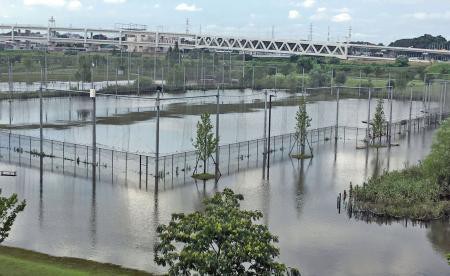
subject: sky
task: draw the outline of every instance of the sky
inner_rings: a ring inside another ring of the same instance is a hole
[[[259,38],[272,38],[272,32],[275,38],[284,39],[308,39],[312,24],[313,40],[323,41],[327,39],[329,28],[331,41],[345,41],[351,27],[352,41],[364,41],[388,43],[397,39],[413,37],[425,34],[442,35],[450,40],[450,0],[220,0],[54,0],[0,0],[0,24],[32,24],[47,25],[49,17],[54,16],[57,26],[114,28],[115,23],[130,23],[147,25],[149,30],[186,32],[187,18],[189,22],[189,32],[252,37]]]

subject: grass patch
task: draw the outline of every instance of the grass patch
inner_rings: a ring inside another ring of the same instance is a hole
[[[124,268],[117,265],[100,263],[92,261],[74,258],[59,257],[55,257],[27,250],[16,248],[0,246],[0,275],[20,276],[23,275],[47,276],[58,275],[77,275],[106,275],[152,275],[147,272]]]
[[[353,191],[353,207],[355,211],[368,212],[378,215],[399,218],[408,218],[418,220],[430,220],[440,218],[450,213],[450,200],[439,200],[439,193],[440,189],[438,184],[430,178],[426,177],[421,166],[416,166],[400,171],[395,171],[386,173],[378,177],[371,179],[361,187],[357,186]]]
[[[215,175],[207,173],[202,173],[200,174],[196,174],[192,175],[192,178],[199,180],[208,180],[215,179]]]
[[[290,157],[293,158],[301,160],[310,159],[314,156],[306,154],[291,154]]]

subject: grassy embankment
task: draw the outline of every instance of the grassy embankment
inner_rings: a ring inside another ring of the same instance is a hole
[[[351,197],[354,211],[370,213],[374,215],[398,218],[408,218],[418,220],[427,220],[438,219],[450,215],[450,120],[446,120],[438,131],[432,146],[431,153],[418,165],[407,168],[403,170],[384,173],[383,175],[371,179],[362,186],[358,186],[353,189]]]
[[[99,263],[86,260],[73,258],[55,257],[31,251],[15,248],[0,246],[0,275],[17,276],[28,275],[39,276],[66,275],[70,276],[93,275],[152,275],[146,272],[124,268],[116,265]]]

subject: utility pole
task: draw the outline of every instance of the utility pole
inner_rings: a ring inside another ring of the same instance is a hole
[[[370,124],[371,108],[371,88],[369,88],[368,91],[368,109],[367,126],[367,135],[366,133],[367,139],[369,138],[370,132]],[[367,143],[371,142],[369,140],[367,142]]]
[[[186,18],[186,34],[189,34],[189,26],[190,22],[189,24],[189,18]]]
[[[108,88],[109,84],[109,62],[108,55],[106,55],[106,85]]]
[[[337,142],[339,138],[339,109],[340,91],[340,87],[337,88],[336,99],[336,115],[335,132],[335,142]]]
[[[264,143],[263,162],[263,180],[265,177],[266,168],[267,158],[267,101],[268,103],[267,98],[268,95],[267,90],[264,90],[264,128],[263,139]]]
[[[93,175],[93,179],[95,179],[96,169],[96,92],[94,88],[93,87],[94,65],[95,64],[92,64],[91,69],[91,83],[92,87],[90,90],[90,96],[92,99],[92,111],[93,109],[92,116],[93,127],[92,132],[92,161]]]
[[[273,95],[270,95],[269,98],[269,121],[268,136],[267,155],[267,179],[271,178],[270,177],[270,160],[271,148],[270,144],[271,136],[271,124],[272,106],[272,98],[277,96]]]
[[[313,39],[313,25],[314,24],[310,23],[309,36],[309,41],[312,41]]]
[[[348,41],[349,42],[351,42],[352,36],[352,26],[349,26]]]
[[[413,89],[411,86],[410,91],[410,99],[409,116],[408,133],[411,134],[411,129],[412,115],[412,111],[413,95]]]
[[[219,136],[219,126],[220,122],[219,118],[220,114],[220,85],[218,85],[217,89],[216,115],[216,137],[217,141],[220,141]],[[216,147],[215,173],[216,181],[217,182],[218,181],[220,172],[219,167],[219,160],[220,156],[219,151],[220,153],[219,142]]]
[[[392,130],[392,119],[393,105],[392,100],[393,102],[393,90],[392,88],[391,77],[389,73],[389,89],[388,87],[390,94],[389,92],[390,102],[390,109],[389,122],[388,139],[389,147],[391,146]]]
[[[161,90],[157,89],[156,109],[157,113],[156,128],[156,144],[155,163],[155,189],[158,189],[159,179],[159,141],[160,137],[159,133],[160,123],[160,91]],[[164,84],[164,79],[163,82]]]
[[[253,64],[252,69],[252,91],[254,91],[255,87],[255,68]]]
[[[42,169],[43,161],[42,159],[43,155],[43,101],[42,97],[43,83],[43,69],[41,64],[40,65],[41,81],[39,91],[39,97],[40,115],[40,154],[41,160],[40,158],[41,163],[40,166]]]
[[[328,26],[327,39],[328,42],[330,42],[330,26]]]

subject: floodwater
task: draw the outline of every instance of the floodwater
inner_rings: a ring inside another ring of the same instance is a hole
[[[91,89],[89,88],[102,89],[108,87],[106,86],[116,85],[116,80],[107,82],[105,81],[94,82],[92,87],[91,83],[84,83],[76,81],[48,81],[47,84],[47,89],[54,90],[61,90],[61,91],[73,89]],[[14,93],[27,92],[36,92],[40,90],[41,86],[41,82],[33,82],[29,83],[25,82],[11,82],[12,91],[9,83],[5,82],[0,82],[0,92],[7,93],[11,91]],[[121,86],[130,85],[134,84],[134,80],[118,80],[117,85]]]
[[[149,154],[155,152],[156,124],[155,100],[150,99],[130,99],[110,97],[97,97],[97,142],[99,146],[144,154]],[[160,131],[160,154],[167,154],[193,150],[192,142],[195,138],[196,125],[202,112],[212,112],[211,120],[215,126],[216,100],[216,91],[191,91],[185,94],[164,94],[161,108]],[[260,92],[229,90],[221,91],[220,104],[220,145],[262,138],[264,129],[264,93]],[[90,144],[92,132],[91,120],[92,112],[92,101],[89,97],[44,98],[44,138],[86,145]],[[39,137],[39,99],[29,99],[27,100],[0,101],[0,123],[5,127],[11,125],[16,133]],[[272,112],[272,136],[294,132],[295,120],[298,101],[293,97],[301,94],[291,94],[281,91],[274,100]],[[339,104],[339,125],[350,127],[365,127],[363,121],[367,121],[368,99],[340,99]],[[335,126],[337,101],[330,99],[310,102],[307,107],[309,115],[312,119],[311,128]],[[409,101],[393,101],[393,120],[409,119]],[[423,103],[415,101],[412,107],[412,119],[423,115]],[[201,96],[204,98],[181,100],[176,98],[180,96],[194,97]],[[384,105],[387,121],[389,117],[389,103],[385,101]],[[371,100],[371,115],[375,112],[376,100]],[[437,104],[431,104],[433,109]]]
[[[82,179],[44,171],[42,186],[39,181],[39,170],[32,169],[0,163],[2,168],[17,170],[18,176],[14,178],[0,178],[0,187],[5,195],[16,193],[28,202],[27,208],[18,218],[11,235],[4,245],[21,247],[59,256],[81,257],[103,262],[109,262],[162,274],[164,270],[153,262],[153,246],[156,240],[155,231],[158,224],[169,222],[171,213],[199,210],[203,198],[227,187],[245,196],[242,208],[262,210],[264,217],[261,222],[269,226],[270,230],[280,238],[281,260],[289,266],[298,267],[304,275],[449,275],[450,269],[443,254],[450,251],[450,224],[446,222],[434,222],[427,225],[414,225],[403,221],[384,223],[368,222],[349,217],[345,212],[339,213],[336,207],[337,194],[348,188],[350,182],[360,184],[369,177],[386,169],[398,169],[417,162],[429,152],[433,130],[412,135],[409,141],[405,136],[396,141],[401,145],[392,149],[368,150],[355,150],[355,143],[329,143],[314,145],[315,156],[313,160],[303,162],[288,160],[273,164],[269,181],[262,180],[262,169],[254,169],[223,177],[216,186],[213,182],[178,185],[161,185],[157,193],[151,186],[147,190],[121,183],[100,182],[94,183],[89,179]]]

